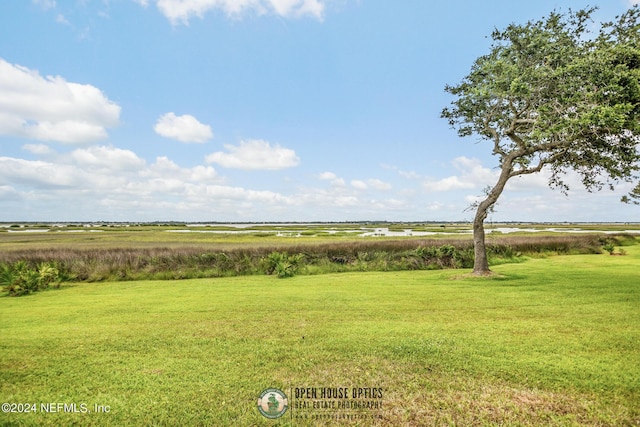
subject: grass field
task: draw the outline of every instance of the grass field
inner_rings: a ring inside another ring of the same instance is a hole
[[[490,279],[466,276],[467,270],[344,273],[276,279],[272,275],[174,281],[145,281],[81,283],[20,298],[0,298],[0,401],[14,403],[14,410],[36,409],[35,413],[0,413],[0,425],[14,426],[265,425],[585,425],[640,425],[640,246],[625,246],[626,256],[592,255],[558,256],[493,267],[497,275]],[[381,409],[317,410],[294,409],[296,388],[380,389]],[[256,410],[259,393],[272,386],[288,393],[291,407],[281,419],[269,420]],[[302,416],[353,415],[338,419],[305,420]]]

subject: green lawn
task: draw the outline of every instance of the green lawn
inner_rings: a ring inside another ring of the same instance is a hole
[[[489,279],[467,277],[464,270],[334,274],[280,279],[270,276],[174,281],[151,281],[81,284],[19,298],[0,297],[0,401],[37,404],[37,413],[0,413],[0,425],[98,426],[187,425],[305,425],[313,423],[290,416],[310,412],[291,409],[277,421],[265,418],[257,411],[257,398],[264,389],[275,386],[288,394],[291,403],[295,387],[382,388],[382,407],[374,420],[339,420],[334,423],[395,425],[638,425],[640,414],[640,246],[628,246],[626,256],[592,255],[559,256],[494,267],[496,277]],[[43,412],[41,404],[75,403],[79,412]],[[110,412],[100,413],[94,405],[102,405]],[[356,410],[357,414],[369,415],[375,411]]]

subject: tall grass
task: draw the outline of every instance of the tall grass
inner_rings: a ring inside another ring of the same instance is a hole
[[[471,240],[458,238],[440,239],[361,239],[335,242],[287,244],[260,243],[259,239],[250,245],[235,247],[222,247],[214,245],[191,244],[180,246],[117,247],[115,243],[109,247],[41,247],[37,245],[4,250],[0,254],[0,266],[8,266],[21,262],[35,267],[43,263],[54,263],[65,276],[88,282],[155,279],[178,279],[270,274],[276,271],[276,267],[269,264],[272,254],[281,253],[286,258],[295,257],[295,272],[299,274],[315,274],[354,271],[380,271],[425,270],[448,268],[465,268],[473,265],[473,246]],[[596,235],[563,235],[559,236],[509,236],[489,237],[487,241],[490,260],[494,265],[521,260],[525,255],[538,256],[550,253],[558,254],[579,253],[600,253],[604,238]],[[281,271],[278,275],[289,276]]]

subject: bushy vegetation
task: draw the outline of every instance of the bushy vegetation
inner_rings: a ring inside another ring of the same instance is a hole
[[[0,284],[10,296],[20,296],[29,294],[52,287],[59,288],[62,282],[72,280],[73,276],[69,274],[55,262],[41,262],[36,265],[31,264],[23,259],[10,264],[0,264]]]
[[[471,240],[458,238],[442,239],[430,238],[426,239],[362,239],[327,243],[285,244],[278,245],[256,242],[250,245],[228,248],[212,245],[190,245],[178,247],[132,247],[78,248],[72,247],[13,249],[0,252],[1,285],[9,295],[24,295],[72,280],[88,282],[157,279],[164,280],[268,274],[283,278],[301,274],[308,275],[355,271],[382,271],[429,270],[455,268],[470,268],[473,264],[473,248]],[[601,253],[604,245],[608,243],[618,246],[636,241],[632,236],[619,235],[603,237],[588,235],[535,236],[492,236],[487,243],[490,262],[494,265],[553,254]]]
[[[265,274],[274,274],[280,278],[293,277],[297,272],[300,265],[304,258],[304,254],[299,254],[289,255],[284,252],[271,252],[266,258],[262,259],[262,262],[265,267]]]

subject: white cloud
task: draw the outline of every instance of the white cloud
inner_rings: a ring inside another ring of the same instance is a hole
[[[133,215],[142,215],[153,220],[157,214],[173,217],[179,212],[188,213],[193,209],[200,209],[201,218],[206,218],[210,212],[226,213],[241,204],[251,207],[263,204],[270,205],[282,205],[290,202],[287,197],[275,192],[248,190],[221,185],[223,181],[212,166],[200,165],[187,168],[178,165],[166,157],[159,157],[152,163],[147,162],[132,151],[106,146],[101,146],[73,150],[69,153],[53,155],[46,161],[34,161],[8,157],[0,157],[0,196],[5,200],[24,200],[30,211],[22,210],[23,219],[40,215],[49,219],[78,219],[85,208],[89,213],[89,219],[113,218],[114,211],[122,211],[124,220],[131,219]]]
[[[146,165],[145,160],[140,158],[133,151],[111,147],[99,146],[74,150],[69,157],[77,164],[94,171],[98,168],[102,169],[106,169],[112,172],[133,171],[138,171]]]
[[[155,132],[164,137],[174,139],[186,143],[203,143],[213,138],[213,133],[210,126],[203,124],[191,115],[186,115],[176,116],[172,111],[161,116],[154,127]]]
[[[229,16],[236,17],[252,12],[260,15],[268,13],[283,17],[296,17],[309,16],[322,20],[325,6],[323,0],[156,0],[158,9],[173,25],[180,24],[188,25],[190,18],[195,17],[201,18],[208,12],[214,10],[220,10]],[[146,7],[147,1],[137,1]]]
[[[366,181],[355,179],[350,182],[352,187],[358,190],[365,190],[371,187],[371,188],[382,191],[390,190],[392,187],[392,185],[381,180],[377,179],[369,179]]]
[[[13,200],[20,200],[20,195],[13,187],[6,185],[0,185],[0,199],[6,202],[6,201]]]
[[[266,2],[271,4],[274,11],[281,16],[298,16],[309,15],[320,19],[322,17],[324,10],[324,4],[317,0],[270,0]]]
[[[0,135],[8,135],[44,141],[54,141],[72,144],[91,142],[107,138],[107,128],[113,127],[119,124],[120,107],[94,86],[68,82],[59,76],[42,77],[38,72],[19,65],[13,65],[0,58]]]
[[[549,187],[548,183],[551,173],[546,167],[541,172],[533,174],[518,176],[510,179],[507,183],[505,189],[506,192],[513,191],[534,191],[548,189]],[[575,183],[574,177],[570,178],[571,183]]]
[[[369,187],[368,186],[364,181],[360,180],[353,180],[349,183],[351,183],[351,186],[359,190],[365,190]]]
[[[320,180],[326,180],[331,181],[331,185],[335,186],[342,187],[346,184],[343,178],[338,177],[335,173],[331,172],[324,172],[319,175]]]
[[[63,14],[59,13],[56,17],[56,22],[62,24],[67,25],[71,25],[71,24],[66,18]]]
[[[54,153],[54,151],[48,146],[44,144],[26,144],[21,147],[25,150],[38,155],[45,155]]]
[[[408,204],[406,200],[397,199],[391,198],[393,199],[388,199],[384,200],[381,206],[382,209],[386,208],[397,209],[404,208],[408,206]]]
[[[377,218],[416,220],[453,220],[470,219],[474,212],[463,212],[464,208],[479,197],[440,193],[437,198],[407,188],[387,194],[391,197],[372,197],[374,179],[352,181],[368,191],[362,191],[352,186],[326,186],[340,177],[332,172],[323,172],[314,178],[320,187],[304,187],[303,181],[293,189],[283,190],[273,187],[260,190],[227,184],[209,164],[184,167],[167,157],[159,157],[152,161],[146,161],[133,151],[109,146],[99,146],[74,149],[69,152],[47,152],[45,145],[34,144],[22,147],[32,152],[45,152],[46,160],[29,160],[0,156],[0,196],[5,208],[0,214],[7,221],[13,220],[58,221],[93,220],[152,221],[157,220],[218,221],[359,220]],[[544,188],[545,193],[525,191],[507,191],[500,199],[497,211],[489,220],[618,220],[625,221],[637,214],[636,207],[620,205],[618,199],[625,189],[621,187],[618,192],[594,194],[576,188],[568,197]],[[14,217],[17,211],[21,218]]]
[[[165,191],[181,193],[186,191],[188,185],[202,185],[217,184],[221,182],[213,167],[200,165],[184,169],[165,157],[159,157],[151,165],[132,151],[108,146],[96,146],[74,150],[65,154],[51,156],[49,161],[32,161],[7,157],[0,157],[0,183],[11,183],[17,188],[30,187],[36,189],[36,193],[43,188],[56,187],[74,187],[75,195],[80,201],[85,193],[101,199],[108,194],[129,194],[133,201],[155,192],[162,195]]]
[[[153,179],[169,176],[183,180],[183,181],[200,183],[215,182],[219,182],[221,179],[213,167],[199,165],[192,168],[182,168],[165,156],[161,156],[156,159],[156,162],[147,169],[141,172],[142,177]]]
[[[20,205],[21,219],[72,220],[130,220],[137,218],[144,220],[173,219],[178,218],[200,220],[243,220],[280,218],[290,213],[290,207],[303,206],[300,194],[284,194],[274,190],[258,190],[239,186],[225,185],[225,180],[218,175],[212,166],[198,165],[191,167],[182,167],[167,157],[159,157],[153,162],[147,162],[132,151],[109,146],[96,146],[73,150],[67,153],[51,153],[47,161],[0,157],[0,195],[9,209],[4,211],[6,219],[12,216],[13,209]],[[349,197],[336,195],[337,191],[327,192],[339,206],[349,203]],[[28,146],[33,151],[41,151],[45,146]]]
[[[20,185],[32,185],[38,187],[44,187],[57,186],[70,187],[82,184],[83,180],[73,167],[67,165],[63,165],[42,161],[31,161],[7,157],[0,157],[0,180],[5,183],[12,183]]]
[[[370,179],[366,181],[368,185],[378,190],[384,191],[392,189],[392,185],[386,182],[384,182],[378,179]]]
[[[435,181],[427,181],[424,185],[427,190],[437,192],[443,192],[462,189],[472,189],[476,187],[476,185],[473,181],[465,180],[457,176],[451,176]]]
[[[301,188],[294,198],[295,203],[299,206],[306,208],[311,207],[316,214],[321,209],[325,209],[328,207],[336,207],[340,208],[349,207],[357,207],[362,203],[356,195],[352,194],[344,189],[332,189],[328,190],[324,189],[308,188]]]
[[[36,155],[43,155],[39,161],[0,156],[0,196],[4,209],[0,213],[5,221],[18,220],[52,221],[99,220],[145,221],[166,220],[201,221],[294,221],[359,220],[377,218],[396,220],[470,220],[474,212],[463,212],[464,208],[480,197],[456,193],[425,194],[417,189],[401,188],[378,198],[376,185],[383,190],[390,184],[376,179],[353,180],[352,185],[327,185],[341,179],[336,173],[328,171],[317,174],[311,181],[321,185],[305,187],[302,179],[294,187],[288,182],[283,189],[260,181],[258,189],[228,183],[211,165],[202,164],[185,168],[164,155],[149,162],[131,150],[109,146],[95,146],[71,149],[67,152],[49,150],[45,144],[26,144],[21,148]],[[524,181],[502,195],[491,221],[508,220],[599,220],[624,221],[637,216],[636,207],[618,204],[619,198],[627,187],[621,186],[618,192],[589,193],[577,187],[568,197],[545,188],[540,191],[543,181],[528,184]],[[457,159],[452,162],[481,176],[487,172],[475,159]],[[460,181],[468,180],[461,172]],[[300,170],[299,178],[308,175]]]
[[[221,199],[237,201],[242,201],[274,203],[290,203],[291,199],[276,192],[270,191],[260,191],[245,189],[241,187],[237,187],[217,185],[210,185],[205,187],[205,194],[212,199]]]
[[[51,9],[56,7],[56,1],[54,0],[32,0],[34,4],[39,5],[42,9],[46,10]]]
[[[429,211],[433,212],[442,210],[444,208],[444,204],[438,201],[435,201],[430,203],[426,205],[426,210]]]
[[[335,173],[331,172],[324,172],[320,174],[319,177],[322,180],[333,180],[337,179],[337,175]]]
[[[432,179],[428,179],[423,183],[423,187],[428,191],[437,192],[441,192],[465,189],[473,189],[482,188],[488,185],[494,184],[498,173],[488,168],[483,167],[481,163],[478,159],[473,159],[462,156],[456,158],[452,161],[452,165],[459,171],[459,175],[455,175],[437,180]]]
[[[289,149],[276,145],[272,147],[267,141],[261,140],[249,140],[245,141],[241,141],[237,147],[226,143],[224,146],[228,152],[215,152],[205,157],[208,163],[217,163],[224,167],[247,170],[276,170],[293,167],[298,165],[300,161],[294,150]]]
[[[414,180],[419,179],[420,177],[420,175],[414,171],[407,171],[399,170],[398,173],[401,176],[407,179]]]
[[[395,165],[383,164],[380,165],[384,169],[392,170],[397,172],[398,174],[404,178],[412,180],[420,179],[420,175],[414,171],[408,171],[402,170]]]

